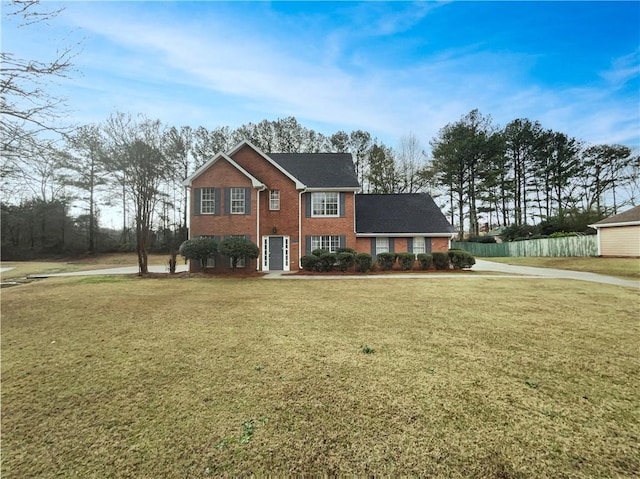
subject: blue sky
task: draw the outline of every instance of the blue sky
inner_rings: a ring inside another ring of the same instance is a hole
[[[414,133],[426,147],[440,128],[476,108],[502,126],[515,118],[527,118],[590,143],[619,143],[640,149],[640,2],[299,2],[97,2],[46,3],[47,7],[65,6],[65,10],[51,22],[17,30],[3,21],[2,49],[26,58],[51,59],[56,49],[80,41],[72,77],[59,82],[56,92],[67,98],[70,121],[79,124],[102,121],[113,111],[141,113],[174,126],[234,126],[293,115],[304,125],[330,135],[337,130],[364,129],[393,147],[403,135]]]

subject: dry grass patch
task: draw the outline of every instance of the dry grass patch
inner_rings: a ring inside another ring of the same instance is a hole
[[[56,261],[3,261],[0,266],[5,267],[13,267],[13,270],[1,273],[1,279],[5,281],[17,278],[23,278],[30,275],[46,274],[50,274],[113,268],[123,266],[137,266],[137,257],[135,253],[115,253],[91,257],[67,259]],[[149,265],[163,265],[168,264],[169,255],[154,254],[149,256]],[[182,260],[179,256],[178,261]]]
[[[6,290],[2,295],[2,477],[187,477],[312,474],[376,474],[451,477],[597,477],[630,476],[640,470],[639,425],[638,292],[627,288],[568,281],[479,279],[462,283],[454,279],[422,280],[279,281],[218,279],[145,280],[122,277],[52,279]]]
[[[640,258],[611,258],[589,257],[492,257],[485,260],[521,266],[543,267],[595,273],[626,278],[640,279]]]

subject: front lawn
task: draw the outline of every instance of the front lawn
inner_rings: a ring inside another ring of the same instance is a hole
[[[206,477],[260,475],[367,475],[461,477],[629,477],[640,471],[640,383],[638,290],[576,281],[482,278],[429,278],[410,280],[388,279],[369,280],[143,279],[128,277],[55,278],[6,289],[2,293],[2,478],[95,477]]]

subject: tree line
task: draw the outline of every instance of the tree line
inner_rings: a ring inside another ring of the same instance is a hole
[[[516,118],[501,129],[476,109],[442,128],[429,142],[430,155],[414,133],[406,134],[393,148],[363,130],[339,131],[327,135],[302,126],[294,116],[245,124],[235,129],[223,125],[214,128],[166,125],[141,115],[116,112],[98,124],[61,129],[56,126],[62,115],[62,100],[48,95],[46,84],[50,78],[65,78],[71,66],[72,49],[63,47],[51,61],[24,60],[3,50],[0,83],[1,101],[2,165],[1,237],[3,258],[29,257],[38,254],[68,254],[118,249],[137,250],[141,272],[147,271],[147,252],[152,248],[165,251],[174,250],[187,237],[188,199],[181,182],[218,153],[226,151],[246,138],[265,152],[349,152],[353,157],[355,170],[364,193],[400,193],[429,192],[439,203],[463,238],[466,232],[476,236],[483,227],[525,225],[562,217],[579,211],[591,213],[595,220],[639,201],[639,155],[623,145],[588,145],[568,135],[543,128],[539,122]],[[38,11],[39,1],[15,0],[8,2],[4,17],[20,19],[26,27],[60,14],[60,10]],[[106,231],[101,225],[103,211],[116,208],[122,215],[120,231]]]

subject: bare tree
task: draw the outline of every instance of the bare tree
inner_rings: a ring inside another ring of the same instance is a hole
[[[32,152],[37,149],[38,135],[45,131],[63,133],[67,131],[56,124],[63,115],[63,100],[52,95],[48,89],[54,79],[67,77],[72,67],[71,62],[74,54],[71,46],[55,52],[51,60],[23,59],[13,53],[4,51],[0,52],[1,67],[0,86],[0,132],[2,136],[2,157],[8,161]],[[63,9],[41,11],[39,0],[13,0],[3,4],[3,20],[7,22],[18,22],[18,28],[27,28],[32,25],[49,20],[59,14]],[[11,173],[14,164],[3,164],[3,174]]]

